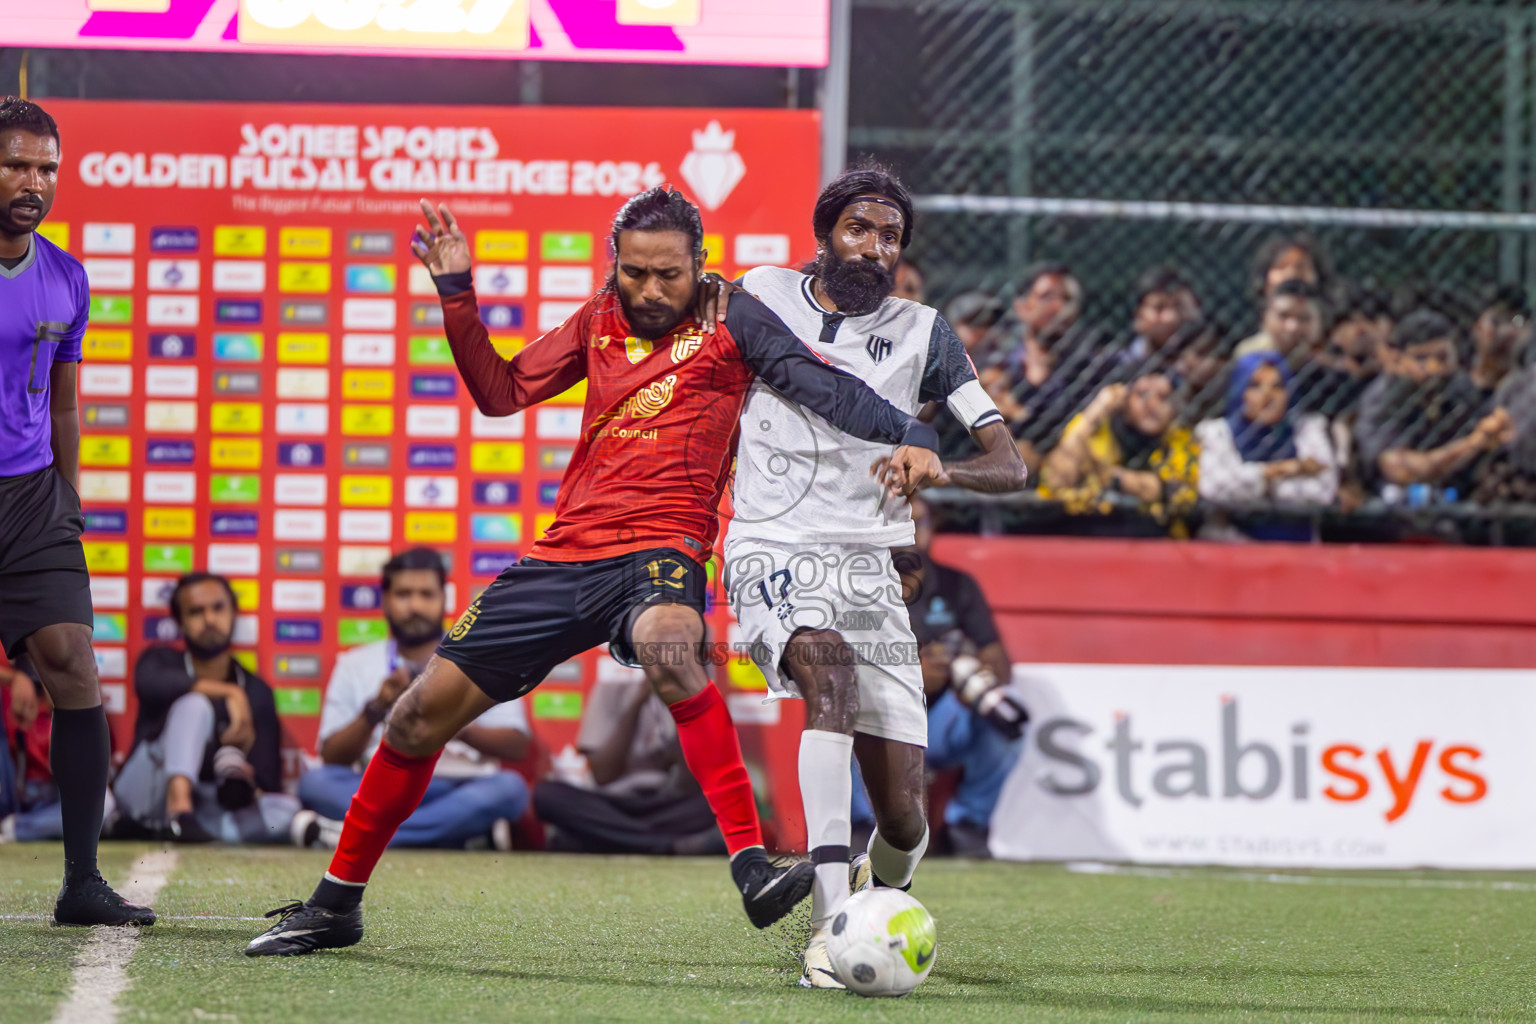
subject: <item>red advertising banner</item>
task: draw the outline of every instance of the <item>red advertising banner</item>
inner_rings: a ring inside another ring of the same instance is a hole
[[[337,650],[383,637],[378,570],[393,550],[426,543],[450,558],[453,614],[545,529],[580,425],[583,388],[515,417],[488,420],[476,411],[452,363],[432,282],[407,249],[421,197],[449,202],[472,242],[480,307],[498,348],[509,354],[560,322],[601,284],[609,263],[607,227],[622,200],[647,186],[672,181],[702,206],[710,266],[730,276],[756,264],[787,264],[812,255],[809,217],[817,186],[817,115],[790,111],[534,109],[108,103],[52,100],[45,105],[60,123],[64,155],[56,203],[43,232],[83,261],[92,282],[91,317],[80,374],[82,483],[95,604],[97,659],[120,750],[132,727],[131,666],[145,642],[176,636],[164,602],[172,580],[195,568],[232,578],[242,610],[236,645],[273,685],[294,744],[312,750],[324,683]],[[592,653],[562,668],[528,701],[537,729],[555,749],[570,738],[600,658]],[[724,675],[753,688],[755,671],[728,667]],[[743,694],[746,717],[761,707],[756,694]]]

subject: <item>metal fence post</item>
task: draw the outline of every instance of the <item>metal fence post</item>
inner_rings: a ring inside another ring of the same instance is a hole
[[[1523,114],[1526,100],[1526,32],[1528,17],[1512,11],[1505,19],[1504,108],[1504,138],[1501,201],[1501,209],[1507,212],[1519,212],[1522,208],[1522,168],[1525,146]],[[1514,283],[1520,280],[1521,237],[1511,231],[1501,236],[1499,278],[1502,283]]]
[[[825,184],[846,168],[848,142],[848,114],[852,0],[832,0],[830,14],[829,62],[821,82],[821,184]]]
[[[1012,157],[1008,175],[1009,194],[1016,196],[1030,196],[1032,191],[1031,138],[1034,127],[1033,91],[1034,63],[1034,13],[1031,5],[1024,4],[1013,15],[1013,63],[1011,81],[1010,149]],[[1016,281],[1031,257],[1030,220],[1026,215],[1009,219],[1009,281]]]

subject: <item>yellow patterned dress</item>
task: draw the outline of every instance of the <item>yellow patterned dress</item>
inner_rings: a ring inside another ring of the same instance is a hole
[[[1167,526],[1173,536],[1188,536],[1186,519],[1198,500],[1198,446],[1189,430],[1180,425],[1167,430],[1143,471],[1155,473],[1163,483],[1162,498],[1143,506],[1143,510],[1160,524]],[[1070,514],[1108,514],[1115,507],[1105,496],[1112,479],[1110,469],[1124,465],[1124,455],[1106,417],[1088,441],[1089,462],[1078,484],[1070,487],[1055,487],[1048,469],[1042,470],[1039,493],[1044,497],[1060,502]],[[1071,433],[1084,418],[1080,413],[1068,425],[1064,433]]]

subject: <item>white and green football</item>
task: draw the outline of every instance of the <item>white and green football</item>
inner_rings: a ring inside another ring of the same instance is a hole
[[[832,921],[827,942],[828,953],[840,980],[852,991],[867,997],[896,997],[908,994],[930,974],[936,955],[936,932],[933,917],[916,899],[899,889],[873,888],[854,893]]]

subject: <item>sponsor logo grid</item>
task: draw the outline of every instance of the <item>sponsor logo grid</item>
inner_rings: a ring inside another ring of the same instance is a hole
[[[241,655],[279,689],[295,740],[312,746],[321,690],[337,651],[384,634],[376,583],[383,559],[413,543],[444,552],[457,601],[451,620],[543,531],[579,424],[585,389],[579,386],[528,417],[481,416],[457,375],[432,284],[406,246],[417,192],[443,196],[468,227],[482,314],[501,353],[510,355],[568,316],[608,273],[604,226],[625,196],[664,179],[686,188],[705,207],[709,268],[730,277],[750,267],[740,259],[810,253],[799,226],[815,192],[815,122],[809,115],[698,111],[647,111],[613,147],[612,163],[559,158],[561,152],[585,152],[602,113],[572,110],[557,130],[508,109],[475,112],[483,127],[458,131],[465,153],[416,152],[420,140],[378,125],[466,122],[464,111],[330,106],[305,111],[263,105],[164,105],[155,115],[195,158],[144,154],[119,104],[56,100],[57,117],[80,151],[66,162],[49,230],[86,264],[92,283],[91,318],[81,372],[84,539],[99,611],[98,658],[105,681],[124,683],[144,642],[169,638],[163,594],[178,573],[208,568],[242,581]],[[783,152],[810,153],[795,188],[756,186],[737,169],[779,162]],[[552,678],[553,690],[591,682],[597,655]],[[423,168],[469,178],[424,182]],[[131,686],[123,710],[131,728]]]

